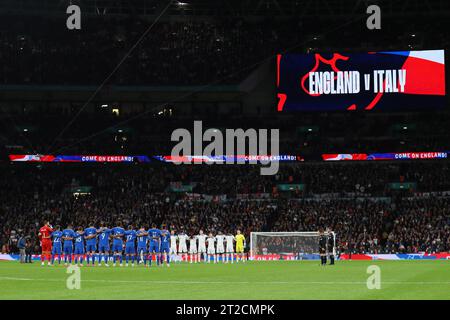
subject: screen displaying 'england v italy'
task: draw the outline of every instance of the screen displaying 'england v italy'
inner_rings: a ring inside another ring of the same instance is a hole
[[[276,80],[278,100],[278,111],[296,110],[301,111],[365,110],[387,110],[391,111],[436,108],[442,108],[445,104],[445,57],[444,50],[428,50],[424,51],[401,51],[357,53],[305,54],[289,54],[277,55],[277,76]]]

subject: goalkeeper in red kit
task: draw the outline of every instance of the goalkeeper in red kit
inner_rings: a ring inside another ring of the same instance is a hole
[[[44,226],[39,229],[39,234],[38,232],[39,239],[41,243],[41,247],[42,251],[41,256],[41,264],[44,265],[44,262],[46,258],[49,266],[51,264],[50,261],[51,256],[52,244],[51,235],[53,231],[53,229],[50,224],[48,220],[44,225]]]

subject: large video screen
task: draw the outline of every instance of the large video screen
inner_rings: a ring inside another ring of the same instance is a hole
[[[444,50],[428,50],[424,51],[400,51],[384,52],[315,54],[289,54],[277,55],[277,76],[276,80],[278,100],[278,111],[326,111],[349,110],[386,110],[390,111],[441,108],[445,107],[445,57]]]

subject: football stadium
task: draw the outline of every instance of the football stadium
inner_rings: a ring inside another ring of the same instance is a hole
[[[450,1],[270,0],[182,0],[2,0],[0,6],[0,300],[450,300],[450,104],[446,79],[450,41]]]

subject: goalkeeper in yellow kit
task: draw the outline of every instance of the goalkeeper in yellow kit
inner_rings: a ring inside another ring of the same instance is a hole
[[[235,237],[236,245],[236,262],[239,262],[239,256],[241,261],[245,262],[244,253],[244,249],[246,245],[244,235],[240,233],[242,232],[239,230],[237,230],[237,233]]]

